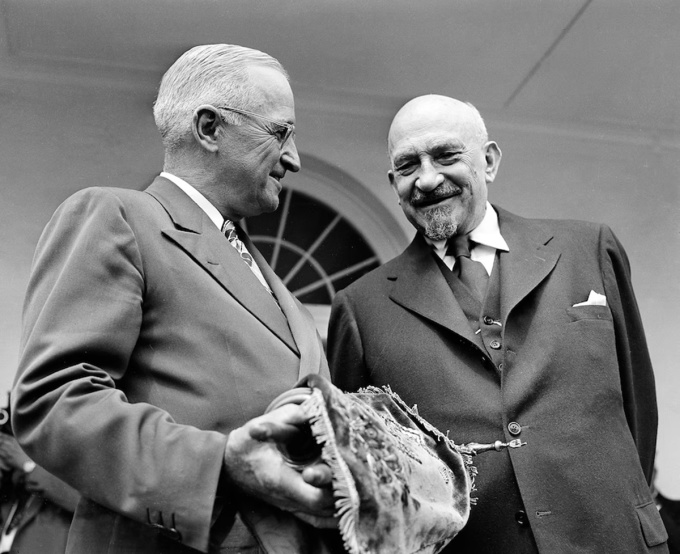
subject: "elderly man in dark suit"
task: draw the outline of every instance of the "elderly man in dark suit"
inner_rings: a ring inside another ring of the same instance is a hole
[[[650,492],[656,437],[657,415],[653,374],[624,249],[607,226],[582,222],[524,219],[487,202],[487,187],[495,180],[502,155],[497,143],[489,140],[482,118],[473,106],[447,97],[430,95],[411,100],[397,113],[389,131],[390,181],[406,216],[418,232],[405,252],[342,291],[335,297],[329,329],[329,357],[333,379],[340,388],[351,391],[367,385],[389,385],[408,403],[417,404],[420,414],[460,443],[520,440],[523,446],[477,459],[476,504],[467,525],[445,551],[476,554],[667,552],[666,534]]]
[[[279,63],[264,53],[230,44],[195,47],[182,55],[164,75],[153,112],[165,147],[164,171],[145,191],[94,187],[77,193],[60,206],[39,240],[27,293],[19,370],[13,394],[13,427],[18,440],[32,459],[77,489],[83,497],[76,510],[69,538],[69,552],[88,553],[261,551],[242,520],[254,515],[243,504],[272,506],[268,521],[284,521],[289,513],[320,528],[334,523],[329,468],[318,463],[299,473],[285,464],[277,446],[307,421],[299,407],[292,404],[263,416],[270,401],[309,373],[329,374],[312,315],[289,293],[239,227],[240,219],[277,209],[283,175],[301,168],[294,135],[294,101],[287,75]]]

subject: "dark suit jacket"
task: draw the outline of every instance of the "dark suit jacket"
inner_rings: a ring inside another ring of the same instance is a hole
[[[58,209],[39,241],[26,299],[20,365],[13,396],[13,428],[20,443],[32,458],[81,492],[84,498],[76,510],[69,545],[70,552],[186,552],[188,546],[202,551],[217,550],[234,522],[229,488],[218,490],[227,432],[262,413],[272,399],[295,384],[302,373],[328,371],[313,318],[285,288],[250,242],[245,241],[279,300],[280,308],[205,213],[175,185],[160,177],[145,192],[94,187],[75,194]]]
[[[524,447],[500,453],[486,453],[474,459],[478,468],[476,498],[468,525],[450,545],[450,552],[490,553],[509,552],[602,553],[665,551],[665,534],[648,486],[653,466],[657,421],[654,380],[639,314],[631,286],[628,261],[622,248],[608,227],[573,221],[527,220],[498,209],[501,232],[509,246],[509,252],[500,254],[501,306],[503,369],[496,367],[478,341],[439,268],[429,245],[418,235],[404,253],[341,291],[335,298],[330,323],[328,350],[333,380],[341,388],[350,391],[369,384],[389,384],[407,403],[417,404],[420,414],[459,443],[511,440],[508,424],[519,423]],[[588,298],[591,289],[607,297],[607,306],[572,306]]]

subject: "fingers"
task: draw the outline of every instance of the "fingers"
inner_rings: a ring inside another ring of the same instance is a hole
[[[333,495],[329,489],[323,489],[315,488],[311,496],[314,498],[312,502],[308,499],[293,499],[285,505],[281,507],[285,510],[295,513],[296,515],[305,514],[311,517],[326,518],[330,518],[334,517],[335,507]],[[324,491],[321,495],[317,493]]]
[[[330,487],[319,487],[316,483],[324,483],[328,480],[324,470],[309,468],[304,479],[302,474],[288,465],[275,444],[269,441],[260,442],[252,439],[241,429],[230,432],[225,453],[225,466],[232,482],[245,492],[287,511],[294,512],[301,512],[321,517],[329,517],[333,515],[333,495]]]
[[[289,425],[278,422],[267,421],[261,422],[254,422],[248,425],[248,430],[250,437],[258,441],[262,441],[285,442],[293,438],[299,432],[299,428],[293,425]]]
[[[283,425],[289,425],[298,426],[306,424],[308,422],[309,418],[301,407],[295,404],[287,404],[252,420],[253,422],[266,421],[277,423]]]
[[[250,421],[246,425],[251,438],[260,441],[286,442],[292,439],[298,434],[301,427],[307,426],[308,418],[302,409],[297,405],[288,404]]]
[[[331,468],[327,465],[322,463],[318,463],[307,467],[302,472],[302,477],[304,481],[310,485],[317,487],[327,487],[331,486],[332,480],[332,473]]]
[[[297,515],[304,514],[312,525],[325,527],[334,526],[334,501],[331,484],[332,477],[330,468],[323,463],[315,463],[300,472],[289,465],[281,452],[300,444],[307,446],[306,439],[313,440],[309,431],[308,418],[298,405],[286,405],[254,419],[229,434],[225,451],[225,467],[233,483],[244,492]]]
[[[295,516],[316,528],[322,529],[327,528],[337,528],[338,524],[337,518],[333,517],[320,517],[311,515],[306,513],[294,512]]]
[[[334,516],[335,502],[331,486],[331,472],[329,467],[320,463],[305,469],[302,473],[292,470],[295,475],[287,474],[284,482],[290,499],[294,501],[294,509],[288,509],[297,513],[304,513],[310,516],[328,518]]]

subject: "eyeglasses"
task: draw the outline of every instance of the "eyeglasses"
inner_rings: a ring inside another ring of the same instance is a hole
[[[282,149],[286,142],[291,136],[294,136],[295,129],[294,125],[281,121],[274,120],[263,115],[248,111],[227,106],[216,106],[219,109],[230,111],[243,115],[261,119],[270,123],[276,126],[275,130],[270,133],[277,139]]]

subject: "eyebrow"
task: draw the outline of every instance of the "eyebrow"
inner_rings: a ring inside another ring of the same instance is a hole
[[[295,127],[295,124],[289,121],[285,120],[264,119],[262,120],[272,125],[276,125],[284,127]]]
[[[408,152],[400,153],[393,158],[393,165],[397,166],[404,162],[418,157],[417,153],[413,151]]]
[[[457,140],[452,139],[450,140],[433,142],[432,144],[428,145],[428,150],[434,151],[449,150],[458,150],[462,151],[466,149],[466,144],[462,142]]]
[[[464,151],[466,150],[466,145],[460,141],[451,139],[453,140],[435,141],[426,145],[425,152],[438,153],[445,150]],[[393,163],[395,166],[412,159],[420,157],[419,151],[417,151],[411,147],[407,150],[396,154],[393,159]]]

